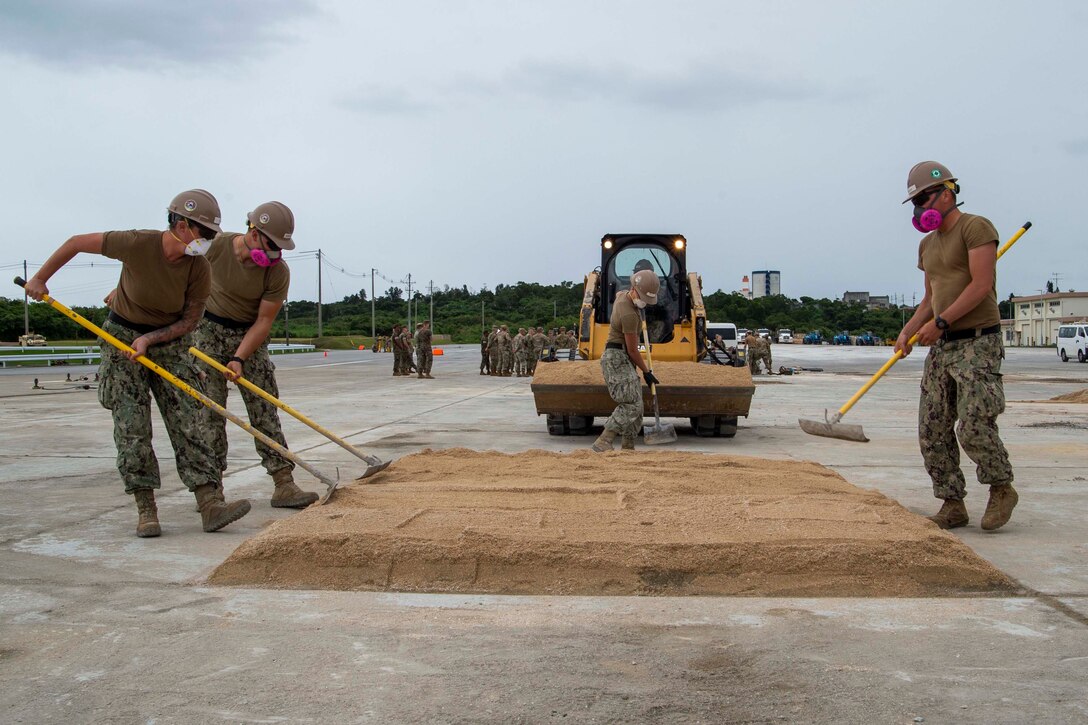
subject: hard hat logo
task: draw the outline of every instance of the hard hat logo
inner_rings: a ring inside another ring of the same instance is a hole
[[[262,213],[259,218],[259,222],[262,224],[267,224],[270,220],[270,216],[266,213]]]
[[[941,170],[934,168],[931,172],[931,176],[934,178],[940,178],[941,174]]]
[[[189,212],[193,212],[196,209],[197,205],[194,200],[187,200],[184,204],[184,209]]]

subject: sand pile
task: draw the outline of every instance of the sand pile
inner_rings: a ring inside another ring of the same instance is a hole
[[[1053,397],[1045,402],[1085,403],[1088,403],[1088,389],[1085,389]]]
[[[692,362],[654,362],[653,370],[662,387],[679,386],[716,387],[752,386],[752,378],[748,368],[703,364]],[[576,361],[542,364],[538,366],[533,378],[533,384],[558,385],[605,385],[599,360],[587,361]]]
[[[372,479],[375,485],[357,483],[339,490],[327,506],[314,506],[274,525],[239,547],[209,578],[213,584],[350,590],[601,595],[658,594],[676,595],[923,596],[1012,589],[1012,582],[954,537],[878,493],[859,489],[819,464],[678,452],[559,453],[531,451],[513,455],[450,448],[403,457]]]

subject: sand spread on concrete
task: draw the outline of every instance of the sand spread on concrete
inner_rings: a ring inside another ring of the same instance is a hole
[[[927,596],[1014,589],[1012,582],[951,535],[875,491],[860,490],[820,464],[679,452],[554,453],[536,450],[513,454],[456,449],[428,450],[399,459],[375,478],[339,489],[327,506],[314,506],[278,522],[240,546],[209,578],[213,584],[314,589],[516,594],[647,595]]]
[[[1047,402],[1083,403],[1088,403],[1088,389],[1083,389],[1081,390],[1061,395],[1050,398]]]
[[[752,386],[752,378],[748,368],[703,364],[692,362],[655,362],[653,366],[654,373],[663,387],[674,386],[694,386],[703,387],[726,386]],[[599,360],[586,361],[575,361],[539,364],[533,378],[533,384],[562,385],[605,385]]]

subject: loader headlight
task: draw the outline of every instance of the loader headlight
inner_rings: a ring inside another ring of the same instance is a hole
[[[685,240],[681,238],[677,238],[674,242],[674,248],[678,250],[682,250],[685,245]]]
[[[613,246],[613,241],[610,239],[606,238],[603,242],[603,247],[606,249],[611,249]]]

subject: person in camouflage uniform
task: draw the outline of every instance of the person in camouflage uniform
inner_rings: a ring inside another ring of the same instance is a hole
[[[751,374],[755,375],[759,373],[759,368],[760,362],[764,363],[767,374],[771,374],[773,370],[769,344],[767,340],[751,331],[745,336],[746,352],[746,358]]]
[[[529,374],[534,375],[538,363],[541,357],[544,348],[547,342],[546,334],[544,335],[542,327],[537,327],[531,337],[531,341],[532,345],[530,357],[530,369]]]
[[[481,335],[481,352],[480,375],[490,375],[490,361],[488,351],[488,334],[484,331]]]
[[[390,343],[392,347],[393,357],[393,376],[401,376],[406,374],[403,363],[403,356],[401,348],[400,339],[401,325],[398,323],[393,325]]]
[[[597,452],[613,451],[613,442],[617,436],[621,437],[623,450],[634,450],[635,439],[642,427],[643,408],[642,385],[637,372],[641,370],[648,386],[658,382],[647,366],[638,348],[641,325],[640,311],[650,304],[656,304],[660,280],[651,272],[641,271],[632,275],[630,289],[618,292],[612,308],[608,337],[601,359],[602,372],[610,397],[618,404],[605,423],[604,430],[591,447]]]
[[[506,377],[511,376],[513,368],[513,347],[512,338],[509,333],[507,325],[501,325],[498,340],[500,351],[500,375]]]
[[[518,332],[512,340],[513,370],[516,377],[523,377],[527,374],[526,337],[524,328],[519,328]]]
[[[413,335],[408,325],[404,325],[399,336],[402,355],[402,375],[406,376],[410,376],[411,372],[417,369],[413,359]]]
[[[980,527],[985,530],[997,530],[1009,521],[1018,500],[1008,453],[999,436],[997,419],[1006,407],[1000,366],[1004,356],[996,289],[996,262],[999,237],[992,223],[984,217],[959,211],[957,200],[960,189],[958,181],[945,166],[931,160],[915,165],[908,174],[908,199],[914,206],[914,227],[926,235],[919,245],[918,266],[924,273],[925,295],[897,338],[895,349],[905,356],[912,352],[911,339],[917,333],[917,343],[930,346],[922,375],[918,420],[919,444],[935,497],[944,501],[940,511],[929,519],[945,530],[967,525],[970,519],[963,500],[968,491],[960,465],[960,446],[975,464],[978,482],[989,487],[989,497]]]
[[[47,280],[79,253],[99,254],[123,262],[119,283],[109,298],[110,314],[102,329],[133,349],[125,353],[102,341],[98,396],[100,404],[112,412],[118,467],[127,493],[134,496],[138,512],[137,537],[155,537],[162,534],[153,491],[161,487],[159,467],[152,444],[151,401],[153,397],[166,427],[180,478],[197,499],[204,531],[213,532],[244,516],[251,508],[246,499],[227,504],[216,495],[222,478],[203,432],[202,404],[135,360],[144,356],[200,392],[204,391],[198,370],[187,350],[211,289],[210,265],[203,257],[219,228],[220,212],[216,199],[205,190],[196,189],[180,193],[168,206],[168,229],[93,233],[74,236],[60,246],[25,285],[26,294],[39,301],[48,293]]]
[[[418,377],[432,379],[431,371],[433,363],[433,353],[432,344],[433,338],[429,321],[424,321],[416,335],[416,354],[418,370]]]
[[[225,408],[228,394],[227,382],[242,377],[274,397],[280,396],[267,344],[271,328],[287,296],[290,273],[280,251],[293,249],[294,216],[290,209],[280,202],[265,202],[247,215],[248,229],[244,234],[225,232],[215,237],[207,253],[212,272],[212,291],[195,335],[196,347],[229,369],[230,375],[209,371],[206,384],[208,396]],[[319,499],[318,494],[301,490],[293,480],[294,463],[255,438],[256,450],[274,485],[270,506],[284,508],[305,508]],[[276,406],[244,387],[238,387],[252,426],[287,449]],[[228,450],[226,420],[210,409],[205,409],[205,430],[221,471],[226,471]]]
[[[499,365],[501,356],[498,342],[499,326],[496,324],[488,335],[488,339],[489,375],[494,376],[499,376]]]

